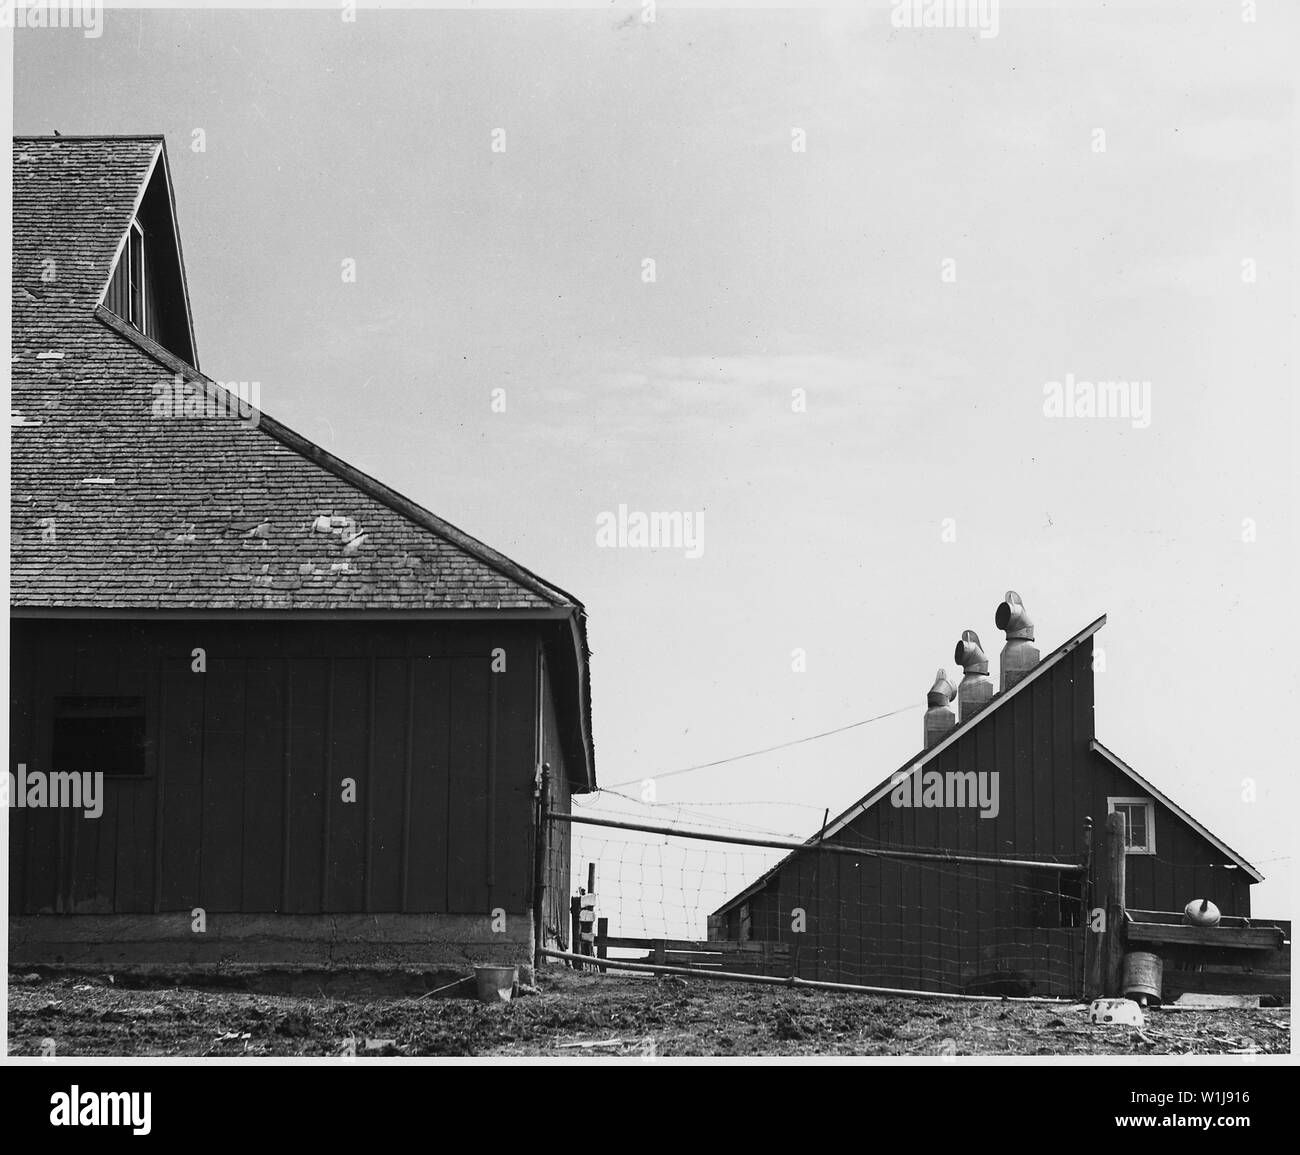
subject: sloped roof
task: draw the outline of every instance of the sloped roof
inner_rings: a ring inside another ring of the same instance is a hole
[[[1252,865],[1223,841],[1200,823],[1189,813],[1177,804],[1099,741],[1094,738],[1089,745],[1091,749],[1151,796],[1174,813],[1239,867],[1247,872],[1255,882],[1264,882],[1264,876]]]
[[[580,608],[577,600],[264,414],[184,417],[154,405],[177,375],[220,399],[224,389],[97,305],[161,138],[59,138],[15,140],[13,384],[12,593],[14,607],[76,607],[112,609],[547,610]]]
[[[84,317],[98,301],[163,141],[157,135],[100,137],[17,137],[13,149],[13,258],[14,338],[32,328],[49,332],[71,317]]]
[[[1102,615],[1039,661],[1025,676],[1010,689],[995,696],[985,708],[957,725],[938,742],[910,758],[871,791],[827,824],[824,830],[807,840],[806,845],[811,847],[837,833],[895,789],[903,779],[922,769],[926,764],[1026,689],[1106,624],[1106,616]],[[796,850],[787,855],[765,872],[753,883],[713,912],[719,914],[726,912],[765,886],[800,850]]]

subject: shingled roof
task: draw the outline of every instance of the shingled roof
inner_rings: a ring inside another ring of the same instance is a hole
[[[262,413],[241,419],[224,403],[210,416],[185,416],[167,409],[178,379],[224,402],[225,390],[99,305],[116,256],[150,171],[168,162],[161,137],[19,138],[14,143],[12,598],[15,608],[266,610],[582,611],[579,601]]]

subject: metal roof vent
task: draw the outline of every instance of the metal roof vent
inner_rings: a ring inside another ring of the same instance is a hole
[[[964,722],[985,707],[991,700],[994,694],[993,684],[989,675],[989,661],[983,650],[977,634],[974,630],[965,630],[956,646],[954,658],[963,668],[965,674],[958,688],[958,703],[959,721]]]
[[[995,620],[996,627],[1004,631],[1007,639],[1000,656],[1000,683],[999,692],[1006,692],[1022,679],[1039,661],[1039,650],[1031,644],[1034,639],[1034,626],[1026,611],[1019,595],[1013,591],[1008,591],[996,611]]]
[[[956,695],[956,689],[949,680],[944,669],[939,669],[936,674],[936,679],[927,696],[928,707],[924,719],[924,747],[928,749],[936,743],[957,725],[955,715],[948,705]]]

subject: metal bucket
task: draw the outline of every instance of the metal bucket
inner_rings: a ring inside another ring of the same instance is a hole
[[[477,990],[477,996],[480,1001],[491,1003],[510,1001],[518,976],[517,967],[504,965],[484,965],[474,967]]]
[[[1161,992],[1163,965],[1160,956],[1147,952],[1134,952],[1125,955],[1123,963],[1122,990],[1126,996],[1144,1006],[1161,1004]]]

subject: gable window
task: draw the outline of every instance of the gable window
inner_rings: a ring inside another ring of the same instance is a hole
[[[123,333],[131,340],[138,332],[197,369],[188,298],[165,159],[160,144],[151,173],[131,216],[124,221],[124,231],[100,305],[133,332]]]
[[[144,231],[138,220],[133,220],[105,297],[105,306],[146,335],[155,336],[146,320],[146,271]]]
[[[144,299],[145,288],[144,237],[143,230],[137,221],[133,221],[131,227],[128,240],[129,315],[125,318],[142,331],[145,332]]]
[[[146,772],[145,743],[145,701],[143,697],[59,697],[54,700],[51,768],[57,772],[92,773],[101,772],[108,776],[143,776]]]
[[[1109,797],[1108,802],[1108,813],[1119,813],[1124,816],[1126,852],[1132,854],[1155,854],[1154,803],[1150,799],[1138,797]]]

